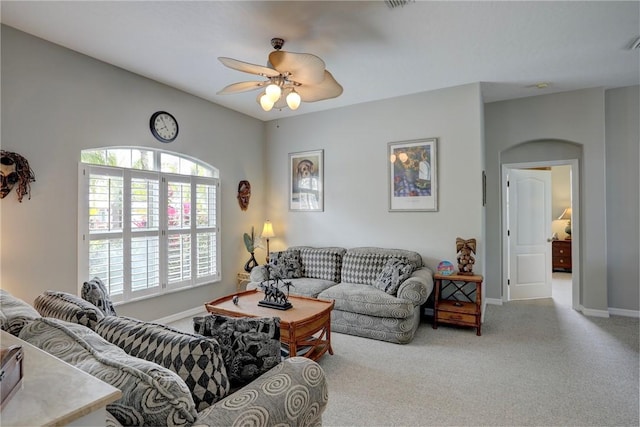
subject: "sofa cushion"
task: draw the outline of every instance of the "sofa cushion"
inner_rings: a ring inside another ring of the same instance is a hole
[[[81,291],[81,297],[85,300],[91,303],[100,309],[105,316],[113,316],[117,315],[106,287],[100,278],[96,276],[92,279],[86,282],[84,282]]]
[[[105,317],[103,312],[96,306],[75,295],[64,292],[52,291],[46,291],[35,299],[34,304],[35,309],[44,317],[51,317],[80,324],[88,327],[94,329],[98,321]]]
[[[338,310],[366,315],[375,317],[390,318],[406,318],[412,315],[414,308],[412,301],[395,297],[370,285],[362,284],[345,283],[343,282],[321,292],[318,297],[324,299],[333,299],[335,302],[334,310]]]
[[[3,289],[0,289],[0,329],[8,332],[13,335],[17,336],[25,325],[36,319],[41,317],[40,315],[32,306]]]
[[[198,412],[221,399],[228,393],[230,386],[220,347],[216,340],[207,339],[199,335],[185,333],[160,324],[145,322],[127,317],[107,316],[96,325],[96,332],[105,339],[123,349],[127,354],[156,363],[178,374],[184,380],[191,393]]]
[[[302,277],[330,280],[336,283],[340,282],[343,256],[346,250],[344,248],[332,247],[322,248],[302,247],[298,247],[300,254],[302,266]]]
[[[393,257],[400,258],[406,258],[413,267],[415,269],[422,267],[423,263],[421,255],[417,252],[399,249],[393,249],[373,247],[359,247],[347,250],[344,256],[341,281],[351,283],[373,284],[384,267],[388,259]]]
[[[291,295],[302,296],[314,298],[318,297],[318,294],[330,287],[336,285],[335,281],[330,280],[307,278],[301,278],[297,279],[288,279],[287,282],[291,282],[291,285],[287,292]],[[260,282],[252,282],[247,285],[247,290],[255,289],[259,289]]]
[[[190,425],[195,421],[197,414],[194,403],[188,388],[179,376],[167,369],[157,364],[128,355],[120,348],[108,342],[92,330],[77,324],[49,318],[36,319],[23,328],[19,337],[70,364],[121,390],[122,394],[121,398],[107,406],[107,410],[123,425],[131,426],[146,425],[162,426]]]
[[[393,257],[388,259],[385,265],[373,284],[373,286],[391,295],[396,295],[400,284],[410,277],[413,271],[413,267],[406,258],[397,258]]]
[[[366,284],[367,285],[373,285],[385,266],[389,256],[378,253],[353,253],[347,252],[344,258],[342,274],[342,282]]]
[[[220,343],[230,381],[233,387],[245,385],[277,365],[281,360],[280,329],[280,321],[279,317],[269,318],[236,318],[217,315],[209,315],[207,316],[194,318],[194,329],[196,333],[213,337]]]
[[[288,251],[272,252],[269,255],[269,264],[271,269],[270,274],[272,278],[275,274],[282,279],[286,279],[301,278],[302,272],[300,254],[299,250],[286,250]]]

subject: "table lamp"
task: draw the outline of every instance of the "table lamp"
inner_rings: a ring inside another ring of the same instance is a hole
[[[572,239],[571,238],[571,218],[572,212],[571,207],[569,207],[564,210],[562,214],[558,217],[558,220],[568,220],[567,227],[566,225],[565,231],[567,234],[566,240]]]
[[[275,236],[271,222],[269,220],[265,221],[261,235],[262,238],[266,239],[266,249],[267,247],[266,261],[268,264],[269,260],[269,239],[275,237]]]

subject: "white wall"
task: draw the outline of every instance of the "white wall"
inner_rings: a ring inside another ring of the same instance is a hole
[[[442,259],[456,261],[455,237],[476,238],[479,246],[474,272],[482,274],[483,218],[481,175],[482,171],[482,107],[478,84],[464,86],[358,105],[271,122],[267,123],[267,161],[269,197],[266,212],[273,222],[277,238],[272,240],[272,251],[295,245],[355,247],[360,246],[376,246],[409,249],[421,253],[427,264],[434,269]],[[437,212],[388,212],[388,142],[418,139],[438,137],[438,157],[439,207]],[[324,149],[325,203],[324,212],[289,212],[288,207],[288,153]]]
[[[248,257],[242,241],[242,233],[249,231],[251,224],[259,227],[263,219],[265,172],[262,164],[264,123],[150,80],[33,37],[2,25],[2,148],[22,155],[29,161],[38,180],[32,184],[32,198],[19,204],[13,192],[0,202],[1,213],[0,286],[31,303],[38,294],[48,289],[77,293],[79,284],[77,276],[77,167],[80,151],[87,148],[120,145],[133,145],[165,149],[194,156],[218,168],[221,172],[222,282],[188,291],[118,307],[118,313],[144,319],[155,319],[202,305],[208,300],[235,291],[235,276]],[[178,118],[180,129],[177,141],[166,145],[155,140],[149,130],[149,117],[157,110],[167,110]],[[236,200],[238,181],[246,178],[252,183],[253,193],[249,210],[242,213]]]

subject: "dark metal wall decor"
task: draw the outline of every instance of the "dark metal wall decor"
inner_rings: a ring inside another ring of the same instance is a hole
[[[0,150],[0,178],[1,182],[0,193],[0,199],[4,199],[17,184],[16,192],[19,202],[22,202],[22,198],[26,193],[30,198],[30,183],[35,181],[35,175],[28,162],[24,157],[16,153],[3,150]]]

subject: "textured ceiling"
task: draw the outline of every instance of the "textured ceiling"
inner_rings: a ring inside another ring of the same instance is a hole
[[[485,102],[593,87],[608,88],[640,84],[640,51],[628,48],[640,34],[640,3],[603,1],[510,2],[504,1],[443,2],[417,1],[391,10],[381,1],[309,1],[287,2],[263,1],[114,1],[2,1],[0,10],[2,23],[262,120],[269,120],[398,96],[481,81]],[[345,91],[339,98],[304,104],[295,112],[288,110],[263,112],[255,100],[257,92],[217,96],[216,91],[233,82],[254,80],[252,75],[225,68],[216,57],[225,56],[265,66],[272,36],[286,39],[283,50],[312,53],[321,57]],[[534,86],[540,82],[549,82],[548,88],[539,89]]]

